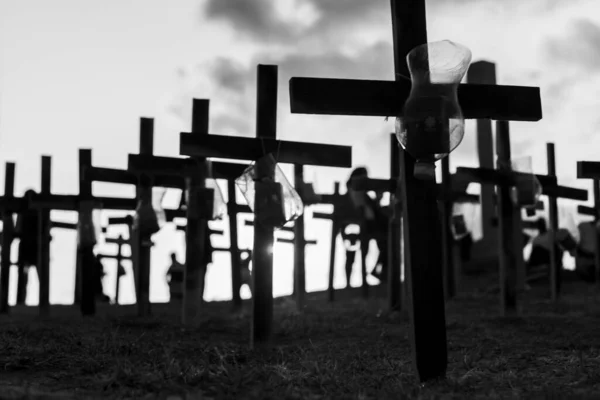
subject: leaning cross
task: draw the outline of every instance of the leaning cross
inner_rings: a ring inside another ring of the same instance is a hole
[[[276,140],[277,98],[277,65],[258,65],[257,117],[256,128],[257,138],[238,137],[214,135],[197,135],[190,133],[181,133],[180,146],[180,154],[190,156],[226,158],[244,160],[258,160],[272,152],[278,155],[277,162],[297,164],[342,167],[351,167],[351,147]],[[273,264],[273,255],[271,251],[274,239],[274,226],[270,223],[257,223],[254,227],[253,272],[253,320],[251,332],[251,346],[270,342],[272,330],[273,306],[272,274]],[[255,197],[259,202],[267,198],[272,187],[264,181],[274,181],[275,170],[271,168],[256,168]],[[256,208],[255,219],[260,222],[263,217],[261,208]]]
[[[447,350],[445,320],[442,265],[441,228],[436,201],[427,182],[416,180],[413,175],[415,159],[401,150],[400,172],[403,182],[402,195],[404,222],[405,261],[409,298],[409,308],[412,325],[411,336],[415,368],[422,382],[444,376],[447,366]],[[411,83],[402,77],[410,76],[405,58],[412,49],[427,42],[425,0],[404,1],[391,0],[396,82],[331,79],[292,78],[290,82],[291,112],[296,113],[376,116],[385,117],[392,116],[401,117],[403,105],[410,93]],[[501,120],[536,121],[542,118],[539,88],[461,84],[458,90],[458,99],[466,119],[487,118]]]

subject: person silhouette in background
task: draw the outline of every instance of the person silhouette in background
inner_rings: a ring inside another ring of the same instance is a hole
[[[27,209],[18,214],[15,232],[19,239],[18,257],[17,266],[18,270],[17,279],[17,295],[16,304],[20,305],[24,304],[27,296],[28,276],[30,268],[38,266],[38,250],[39,212],[35,209]],[[37,193],[30,189],[25,192],[23,197],[28,201],[34,198]]]
[[[253,291],[252,274],[250,268],[250,264],[252,261],[252,250],[248,249],[240,251],[241,264],[240,262],[241,270],[241,280],[240,289],[245,285],[247,285],[252,296]]]
[[[528,275],[535,267],[542,267],[548,269],[550,264],[550,258],[552,246],[554,246],[557,258],[557,266],[559,270],[562,270],[562,259],[563,251],[556,240],[553,242],[547,227],[546,220],[540,217],[536,222],[536,227],[538,231],[538,235],[533,238],[531,252],[526,264]]]
[[[359,235],[360,229],[358,225],[354,224],[346,224],[341,230],[341,236],[344,244],[345,250],[345,263],[346,283],[347,281],[346,287],[350,289],[350,284],[352,272],[356,257],[356,253],[360,246],[359,239]]]
[[[352,190],[352,184],[353,180],[359,178],[368,178],[368,170],[364,167],[357,167],[352,172],[346,184],[348,195],[358,215],[361,229],[361,237],[364,238],[365,243],[361,243],[361,251],[367,252],[369,248],[369,243],[371,239],[375,240],[379,250],[379,254],[378,261],[370,274],[384,283],[387,277],[387,257],[388,239],[387,232],[389,217],[380,204],[382,194],[376,194],[375,198],[371,198],[366,191]],[[376,269],[379,264],[382,267],[377,271]]]
[[[110,297],[104,293],[103,286],[103,277],[106,275],[102,261],[102,257],[99,255],[95,255],[94,270],[94,293],[97,300],[102,302],[109,303],[110,301]]]
[[[183,286],[185,273],[185,269],[184,265],[177,260],[177,255],[173,252],[170,257],[171,257],[171,264],[168,270],[167,269],[166,277],[170,292],[170,301],[176,300],[181,301],[183,298]]]

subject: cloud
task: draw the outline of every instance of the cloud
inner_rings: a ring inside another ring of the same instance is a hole
[[[570,30],[566,36],[556,37],[551,38],[546,41],[544,48],[547,58],[552,62],[570,69],[574,69],[581,74],[592,72],[596,73],[600,71],[600,25],[588,19],[579,19],[570,22]]]
[[[205,3],[204,14],[207,19],[223,20],[236,30],[241,35],[250,35],[255,39],[288,39],[292,34],[292,30],[282,21],[278,19],[275,11],[274,2],[267,0],[209,0]]]

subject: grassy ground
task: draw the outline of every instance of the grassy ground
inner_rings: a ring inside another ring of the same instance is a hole
[[[57,398],[159,398],[220,398],[260,399],[307,398],[311,399],[340,398],[358,399],[381,398],[459,399],[472,398],[600,398],[600,297],[591,285],[568,283],[560,304],[554,305],[544,299],[547,295],[545,286],[530,290],[523,300],[524,312],[521,318],[499,318],[497,294],[463,294],[447,304],[449,359],[447,380],[419,385],[412,369],[406,317],[382,312],[385,302],[380,289],[373,288],[371,301],[358,300],[360,293],[357,289],[341,291],[335,304],[327,304],[324,293],[310,294],[305,312],[299,314],[290,299],[276,299],[276,346],[270,351],[248,350],[249,326],[249,304],[238,314],[232,315],[230,303],[211,303],[206,305],[206,319],[198,329],[183,329],[178,324],[178,309],[168,305],[154,305],[152,318],[141,320],[135,317],[135,307],[102,307],[97,317],[85,320],[71,307],[54,307],[51,320],[39,321],[36,309],[15,309],[10,317],[0,317],[0,398],[12,399]]]

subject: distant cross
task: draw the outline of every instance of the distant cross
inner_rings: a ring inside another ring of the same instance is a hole
[[[523,222],[521,216],[521,210],[519,206],[513,205],[511,210],[504,209],[504,214],[499,211],[500,219],[504,219],[504,224],[500,224],[500,234],[507,238],[506,245],[510,247],[508,251],[516,257],[517,261],[510,261],[508,254],[503,260],[507,261],[501,265],[501,271],[505,268],[507,276],[512,276],[509,269],[516,265],[518,269],[516,273],[517,281],[511,281],[518,286],[514,288],[503,286],[511,283],[501,279],[500,285],[501,291],[501,305],[503,313],[516,311],[517,299],[511,296],[524,288],[525,279],[525,265],[522,252],[523,247],[522,236]],[[517,172],[510,173],[510,151],[506,152],[505,148],[510,146],[508,127],[498,130],[497,136],[499,152],[498,156],[502,163],[498,171],[486,168],[469,168],[459,167],[456,171],[472,181],[484,184],[494,184],[500,187],[499,194],[503,189],[507,190],[517,182],[513,178],[524,173]],[[548,155],[549,175],[535,175],[542,185],[542,195],[547,196],[549,201],[550,231],[552,237],[558,228],[556,199],[561,198],[575,200],[587,200],[587,194],[585,190],[557,185],[554,163],[554,145],[548,144]],[[549,271],[551,299],[556,300],[559,294],[560,278],[557,259],[552,245],[551,262]],[[543,203],[538,202],[536,209],[543,209]],[[492,225],[497,223],[495,218]],[[489,223],[483,220],[484,224]],[[506,201],[510,201],[509,197]]]
[[[411,335],[414,365],[420,380],[425,381],[444,376],[447,365],[447,351],[443,285],[443,274],[439,266],[443,263],[441,227],[435,194],[435,188],[431,182],[419,181],[413,176],[414,160],[409,154],[400,151],[400,176],[402,180],[402,197],[404,222],[405,264],[407,289],[410,294],[408,301],[412,327]],[[396,82],[329,79],[292,78],[290,82],[290,93],[291,109],[293,113],[378,116],[401,116],[402,107],[410,92],[411,83],[402,77],[410,76],[405,57],[414,47],[427,43],[425,0],[403,1],[391,0]],[[541,106],[539,88],[463,84],[459,86],[458,97],[465,119],[486,118],[505,120],[536,121],[541,119]]]
[[[600,162],[588,161],[577,161],[577,179],[593,179],[593,189],[594,201],[593,214],[596,224],[599,220],[600,214]],[[595,281],[597,286],[600,287],[600,235],[597,228],[595,229],[596,235],[595,258]]]
[[[115,277],[116,275],[115,288],[115,295],[114,299],[115,305],[119,305],[120,286],[121,274],[121,270],[124,270],[123,261],[133,261],[131,256],[124,256],[122,252],[123,245],[127,244],[127,240],[122,237],[120,234],[117,238],[105,238],[105,243],[113,243],[117,244],[117,253],[114,255],[104,254],[100,254],[97,256],[101,259],[115,259],[117,263]]]
[[[195,135],[191,133],[181,133],[180,154],[192,156],[225,158],[255,161],[271,153],[276,153],[278,162],[285,163],[342,167],[351,167],[351,148],[346,146],[338,146],[276,140],[277,96],[277,66],[258,65],[256,138],[209,135]],[[257,223],[254,228],[253,271],[253,320],[251,332],[251,345],[265,344],[270,342],[272,331],[273,295],[272,283],[273,255],[271,251],[274,239],[273,226],[267,223]],[[257,163],[255,189],[255,199],[259,202],[268,196],[274,185],[266,182],[274,180],[275,171],[270,168],[261,168]],[[255,220],[262,220],[261,209],[257,208],[255,212]]]

